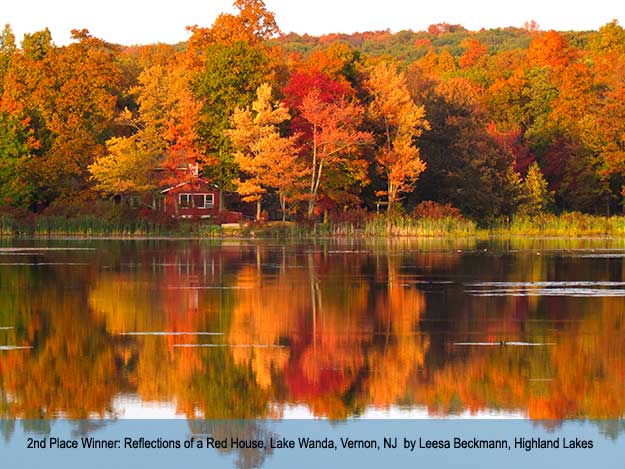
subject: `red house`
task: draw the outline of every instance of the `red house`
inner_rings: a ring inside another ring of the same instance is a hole
[[[221,190],[216,186],[201,178],[197,177],[190,180],[167,188],[161,191],[162,197],[158,208],[173,217],[193,219],[198,219],[215,218],[223,222],[237,222],[241,220],[242,214],[238,212],[227,211],[223,205],[224,198]]]

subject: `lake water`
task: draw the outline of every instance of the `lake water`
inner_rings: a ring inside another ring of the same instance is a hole
[[[114,241],[3,241],[0,245],[0,418],[269,418],[318,417],[334,419],[353,417],[495,417],[541,419],[614,419],[625,414],[625,240],[503,239],[487,241],[463,240],[320,242],[287,243],[243,241],[158,240]]]

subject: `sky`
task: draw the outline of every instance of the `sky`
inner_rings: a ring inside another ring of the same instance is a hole
[[[418,31],[427,29],[428,25],[441,22],[460,24],[471,30],[495,27],[522,26],[525,21],[535,20],[543,30],[581,30],[596,29],[615,18],[625,26],[625,2],[621,0],[526,0],[520,1],[460,0],[265,0],[268,9],[275,13],[277,22],[282,31],[317,35],[336,32],[348,33],[389,29],[394,32],[406,29]],[[234,12],[231,0],[111,0],[103,1],[75,0],[4,0],[0,10],[0,24],[10,23],[19,41],[24,33],[37,31],[47,27],[51,30],[54,42],[59,46],[69,43],[71,29],[87,29],[95,36],[111,42],[128,45],[160,42],[175,43],[188,39],[189,34],[184,27],[191,25],[210,26],[220,12]]]

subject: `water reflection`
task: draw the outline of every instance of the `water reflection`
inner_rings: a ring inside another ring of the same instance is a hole
[[[625,348],[624,247],[620,241],[598,240],[502,240],[486,242],[471,240],[453,241],[290,244],[208,243],[197,241],[70,242],[0,246],[0,417],[49,418],[125,417],[136,406],[190,418],[281,418],[297,412],[332,419],[372,415],[385,410],[396,415],[465,416],[497,413],[539,419],[587,418],[592,419],[621,418],[625,410]]]

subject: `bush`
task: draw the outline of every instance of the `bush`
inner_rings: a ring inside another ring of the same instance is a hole
[[[463,217],[459,209],[449,204],[443,204],[432,201],[425,201],[418,204],[413,211],[413,216],[417,218],[438,219],[449,218],[462,221]]]
[[[348,223],[357,226],[363,226],[366,221],[370,219],[372,215],[366,209],[361,207],[361,208],[352,209],[340,212],[334,213],[331,215],[330,220],[331,223],[336,224]]]

